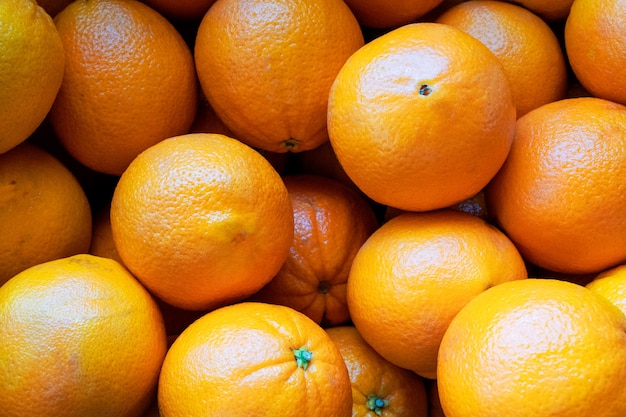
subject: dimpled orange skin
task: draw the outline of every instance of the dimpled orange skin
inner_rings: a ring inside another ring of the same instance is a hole
[[[603,272],[599,274],[590,282],[586,286],[587,288],[596,293],[605,297],[626,314],[626,265],[620,265]]]
[[[28,138],[44,120],[50,109],[61,86],[65,64],[63,45],[50,16],[32,0],[3,0],[0,4],[0,47],[2,51],[2,59],[0,59],[0,154],[11,149]]]
[[[383,358],[367,344],[354,326],[335,326],[325,330],[339,349],[348,369],[352,386],[353,411],[351,417],[374,417],[378,415],[390,417],[428,417],[428,400],[424,380],[411,371],[396,366]]]
[[[489,287],[511,280],[526,279],[527,274],[524,262],[512,243],[502,232],[474,215],[450,209],[424,213],[404,213],[393,218],[383,225],[364,243],[354,259],[348,280],[347,299],[352,321],[363,337],[379,354],[389,361],[427,378],[435,378],[439,344],[450,321],[465,304]]]
[[[210,104],[235,137],[254,147],[274,152],[301,151],[315,148],[328,140],[326,121],[328,92],[335,77],[346,59],[364,43],[363,35],[354,15],[342,0],[321,0],[313,2],[306,0],[220,0],[209,9],[198,29],[195,46],[195,59],[200,84]]]
[[[126,269],[113,260],[86,255],[77,255],[40,264],[21,272],[0,288],[0,378],[3,382],[0,386],[0,407],[3,417],[87,416],[141,416],[155,395],[159,371],[166,352],[166,340],[164,324],[158,308],[149,294]]]
[[[294,236],[289,256],[275,277],[257,293],[253,296],[254,300],[286,305],[304,313],[317,323],[325,327],[344,323],[349,320],[349,312],[346,303],[346,282],[353,259],[360,247],[378,225],[374,211],[363,198],[351,189],[335,180],[313,175],[288,175],[283,178],[291,199],[294,212]]]
[[[257,291],[276,274],[287,257],[293,236],[293,213],[287,190],[281,178],[268,161],[255,150],[236,140],[221,134],[186,134],[167,139],[141,153],[121,176],[113,195],[110,218],[115,246],[124,263],[153,293],[166,302],[180,308],[199,310],[214,308],[246,297]]]
[[[66,68],[62,86],[50,113],[50,121],[62,144],[74,158],[92,170],[119,176],[138,153],[165,138],[186,133],[193,122],[197,108],[198,88],[192,54],[182,37],[166,19],[148,6],[138,1],[110,0],[83,0],[73,2],[55,17],[55,23],[66,51]]]
[[[351,415],[352,406],[351,385],[346,366],[339,351],[325,331],[305,315],[285,306],[251,302],[243,302],[214,310],[191,324],[173,343],[164,361],[159,382],[158,401],[162,417],[187,417],[214,416],[245,417],[257,415],[283,417],[299,416],[316,417],[347,417]],[[294,352],[301,349],[311,352],[311,360],[304,366],[298,363]]]
[[[487,416],[530,417],[558,416],[563,417],[618,417],[626,415],[626,316],[604,298],[577,284],[551,279],[529,279],[507,283],[491,288],[470,301],[452,321],[441,343],[437,382],[441,404],[447,417],[482,417]]]
[[[518,119],[515,140],[509,157],[501,170],[485,190],[488,210],[528,261],[548,270],[573,274],[596,273],[622,262],[626,257],[626,213],[623,208],[626,202],[626,107],[603,99],[586,97],[561,100],[543,106]]]
[[[474,195],[484,187],[502,165],[509,151],[514,135],[516,112],[508,79],[500,62],[481,42],[457,29],[439,23],[417,23],[403,26],[373,40],[350,57],[335,80],[329,98],[328,125],[331,143],[339,161],[348,175],[365,194],[379,203],[410,211],[425,211],[450,206]]]
[[[80,184],[71,172],[58,160],[42,149],[28,142],[24,142],[0,156],[0,286],[16,274],[36,264],[88,251],[92,234],[92,220],[90,203]]]
[[[623,0],[577,0],[573,2],[565,24],[564,35],[565,45],[569,62],[577,78],[586,90],[594,96],[626,104],[626,4]]]
[[[529,111],[542,105],[565,97],[568,84],[566,61],[558,39],[548,24],[538,16],[520,6],[497,1],[482,1],[476,0],[461,3],[449,9],[437,18],[437,22],[453,26],[475,37],[487,46],[500,60],[510,80],[518,118]]]

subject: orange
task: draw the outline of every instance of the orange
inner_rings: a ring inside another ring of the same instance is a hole
[[[190,49],[171,23],[153,9],[135,0],[84,0],[73,2],[55,17],[55,22],[66,51],[66,69],[61,88],[50,114],[51,123],[61,142],[71,155],[84,165],[96,171],[119,176],[137,154],[148,147],[168,137],[187,133],[195,117],[198,88],[193,59]]]
[[[592,291],[606,298],[619,308],[626,315],[626,265],[619,265],[603,272],[597,275],[591,282],[587,283],[586,287]]]
[[[571,10],[567,18],[564,31],[565,46],[570,65],[575,75],[585,89],[589,91],[593,96],[611,100],[626,105],[626,3],[622,0],[575,0],[572,4]]]
[[[321,0],[313,2],[306,0],[220,0],[213,5],[200,23],[195,42],[195,60],[201,87],[213,109],[237,138],[254,147],[274,152],[301,151],[315,148],[328,140],[326,121],[328,92],[335,77],[348,57],[365,43],[360,27],[353,14],[342,0]]]
[[[159,381],[158,398],[160,412],[163,417],[227,416],[232,417],[261,415],[286,417],[295,416],[319,417],[350,416],[352,407],[351,386],[346,366],[338,349],[324,330],[306,316],[288,307],[261,303],[246,302],[220,308],[205,315],[193,323],[174,341],[164,361]]]
[[[499,169],[507,156],[515,133],[515,107],[506,73],[495,55],[478,40],[456,28],[438,23],[415,23],[398,28],[371,41],[350,57],[337,76],[329,95],[328,127],[332,146],[340,163],[347,174],[364,193],[378,203],[410,211],[425,211],[446,207],[471,197],[481,190]]]
[[[165,16],[175,19],[178,19],[187,21],[199,21],[204,15],[216,0],[141,0]]]
[[[392,28],[401,26],[412,22],[425,15],[439,5],[444,0],[423,0],[415,1],[393,0],[345,0],[346,4],[350,7],[358,21],[364,26],[374,28]]]
[[[166,352],[166,341],[163,320],[157,307],[150,295],[128,271],[115,261],[90,255],[77,255],[40,264],[21,272],[0,288],[0,378],[3,382],[0,386],[0,408],[4,417],[71,416],[141,416],[154,396],[157,385],[159,371]]]
[[[283,178],[292,203],[294,220],[294,235],[289,255],[276,276],[257,293],[253,296],[254,300],[285,305],[302,312],[319,324],[326,326],[342,324],[350,319],[346,301],[346,282],[353,259],[360,247],[377,227],[378,223],[374,212],[365,200],[346,186],[332,179],[313,175],[291,175]]]
[[[437,355],[441,339],[450,322],[460,309],[476,296],[490,287],[506,281],[523,279],[527,277],[524,261],[510,240],[499,230],[472,214],[450,209],[421,213],[404,213],[393,218],[378,228],[362,246],[354,259],[347,283],[347,300],[352,321],[363,337],[381,356],[398,366],[409,369],[426,378],[436,378]]]
[[[475,37],[488,47],[498,58],[503,65],[510,82],[518,118],[531,110],[544,104],[564,98],[568,87],[566,60],[557,36],[544,20],[523,7],[499,1],[476,0],[463,2],[449,9],[437,18],[437,22],[453,26]]]
[[[372,417],[376,416],[399,417],[409,416],[414,417],[428,417],[428,400],[423,379],[412,372],[394,365],[382,357],[368,345],[354,326],[339,326],[326,329],[327,333],[338,348],[346,364],[352,386],[352,417]]]
[[[293,237],[293,213],[287,189],[279,175],[266,159],[250,147],[234,139],[218,134],[189,134],[167,139],[145,150],[131,164],[121,177],[113,194],[110,218],[115,245],[124,263],[147,288],[163,301],[179,308],[202,310],[212,308],[242,299],[254,293],[273,278],[287,258]]]
[[[113,237],[110,219],[110,204],[107,204],[96,212],[93,221],[92,237],[88,253],[96,256],[103,257],[115,260],[123,265],[123,262],[117,251]]]
[[[570,9],[574,0],[553,0],[549,1],[541,0],[504,0],[524,7],[538,15],[548,22],[561,21],[567,18],[570,12]]]
[[[0,4],[0,47],[2,54],[0,61],[0,155],[27,139],[44,120],[50,109],[61,86],[65,65],[63,45],[52,20],[48,14],[32,0],[2,0]]]
[[[470,301],[452,321],[441,343],[437,381],[442,408],[447,417],[501,416],[514,417],[556,416],[563,417],[618,417],[626,415],[626,316],[602,297],[579,285],[562,281],[543,279],[529,279],[504,283],[487,290]]]
[[[90,203],[75,176],[60,162],[50,154],[28,142],[24,142],[4,154],[0,154],[0,228],[1,232],[0,247],[0,285],[16,274],[31,266],[44,262],[86,252],[89,248],[92,231],[92,221]]]
[[[518,119],[515,138],[509,157],[501,170],[485,190],[488,210],[515,244],[526,260],[548,270],[573,274],[597,273],[626,260],[626,213],[623,209],[626,203],[626,107],[603,99],[584,97],[561,100],[547,104]]]

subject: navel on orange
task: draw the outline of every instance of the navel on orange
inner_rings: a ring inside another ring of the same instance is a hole
[[[289,417],[293,416],[322,417],[349,417],[352,409],[351,385],[346,366],[338,349],[325,331],[305,315],[288,307],[261,303],[244,302],[220,308],[208,313],[191,324],[172,344],[164,361],[159,381],[158,400],[162,417],[198,417],[210,415],[245,417],[256,415]]]
[[[329,96],[328,125],[331,143],[339,161],[348,175],[365,194],[379,203],[410,211],[426,211],[450,206],[476,194],[486,185],[499,169],[507,156],[514,136],[515,122],[515,107],[508,79],[502,66],[494,54],[477,39],[453,27],[437,23],[415,23],[398,28],[371,41],[350,57],[337,76]]]
[[[424,380],[411,371],[396,366],[379,355],[362,337],[356,328],[350,325],[330,327],[326,331],[339,350],[347,367],[352,387],[352,417],[359,417],[381,416],[396,417],[409,416],[414,417],[428,417],[428,400]]]

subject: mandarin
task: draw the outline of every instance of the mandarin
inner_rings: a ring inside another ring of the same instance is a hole
[[[436,22],[451,25],[475,37],[488,47],[498,58],[503,65],[510,82],[518,118],[530,111],[544,104],[564,98],[568,87],[568,82],[566,60],[557,36],[544,20],[523,7],[498,1],[475,0],[461,3],[449,9],[437,18]]]
[[[209,309],[245,298],[257,291],[274,277],[287,258],[293,237],[293,211],[287,190],[279,174],[261,154],[241,142],[223,135],[197,133],[170,138],[150,147],[133,160],[118,182],[112,198],[110,220],[116,248],[125,265],[159,298],[176,307],[200,310]]]
[[[439,396],[446,417],[500,416],[515,417],[620,417],[626,415],[626,316],[606,299],[579,285],[563,281],[546,279],[529,279],[504,283],[489,289],[472,299],[452,320],[441,342],[437,371]]]
[[[160,368],[166,352],[166,340],[163,319],[154,301],[146,290],[128,271],[115,261],[90,255],[77,255],[36,265],[16,275],[0,288],[0,408],[4,417],[93,416],[140,416],[147,408],[155,393]]]
[[[623,264],[609,269],[599,274],[590,282],[585,285],[590,290],[606,298],[619,308],[626,315],[626,265]]]
[[[338,159],[347,174],[364,193],[378,203],[410,211],[425,211],[446,207],[466,199],[480,191],[498,171],[508,154],[515,131],[516,111],[507,75],[497,57],[481,42],[458,29],[440,23],[414,23],[395,29],[371,41],[350,57],[339,73],[330,92],[328,118],[330,141]]]
[[[44,150],[28,142],[24,142],[0,156],[0,227],[2,238],[0,242],[0,285],[16,274],[31,266],[44,262],[86,252],[90,244],[92,233],[92,218],[90,204],[84,191],[77,179],[60,161]]]
[[[425,385],[423,379],[407,369],[398,367],[380,356],[362,337],[354,326],[337,326],[326,329],[327,333],[338,348],[347,367],[352,387],[352,417],[373,417],[373,415],[391,417],[428,417],[428,400]]]
[[[360,247],[377,227],[378,223],[374,211],[364,199],[350,188],[332,179],[313,175],[290,175],[282,177],[292,202],[294,221],[294,235],[289,254],[285,262],[274,278],[252,297],[254,300],[285,305],[302,312],[319,324],[326,326],[342,324],[350,319],[346,301],[346,282],[353,259]]]
[[[193,59],[190,49],[171,23],[152,8],[136,0],[86,0],[73,2],[54,18],[66,52],[66,69],[61,88],[50,113],[50,121],[62,144],[75,159],[93,170],[119,176],[137,155],[146,148],[166,138],[186,133],[194,120],[198,97],[198,88]]]
[[[318,417],[350,416],[352,408],[351,385],[346,366],[338,349],[325,331],[305,315],[285,306],[251,302],[243,302],[219,308],[208,313],[191,324],[172,344],[164,361],[159,381],[158,398],[160,412],[163,417],[190,417],[211,416],[247,417],[256,415],[283,417],[297,416]]]
[[[348,57],[364,43],[362,32],[353,14],[342,0],[321,0],[313,2],[304,0],[220,0],[211,7],[200,24],[195,42],[195,60],[201,87],[213,109],[237,138],[254,147],[274,152],[299,151],[315,148],[328,140],[326,122],[328,92],[337,73]]]
[[[582,85],[594,96],[617,102],[626,105],[626,0],[575,0],[572,4],[571,9],[566,21],[564,33],[565,46],[570,65],[575,75]]]
[[[353,261],[347,284],[347,300],[352,321],[363,337],[380,355],[394,364],[411,370],[424,377],[435,379],[439,344],[448,325],[457,312],[474,297],[490,287],[506,281],[528,278],[524,261],[513,244],[501,231],[474,215],[455,210],[448,209],[421,213],[403,213],[391,219],[376,230],[361,247]]]
[[[626,260],[626,192],[626,106],[594,97],[582,97],[561,100],[541,106],[518,119],[515,138],[509,157],[502,168],[485,190],[488,211],[509,236],[526,260],[547,270],[572,274],[597,273]]]
[[[13,148],[28,138],[44,120],[51,108],[62,83],[65,64],[64,48],[59,35],[50,16],[33,0],[2,0],[0,4],[0,46],[1,53],[0,66],[0,154]]]

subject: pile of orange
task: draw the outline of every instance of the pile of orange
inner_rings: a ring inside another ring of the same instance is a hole
[[[0,415],[10,417],[68,416],[171,417],[224,416],[606,417],[626,417],[626,24],[626,0],[434,0],[409,2],[396,0],[0,0],[0,373]]]

